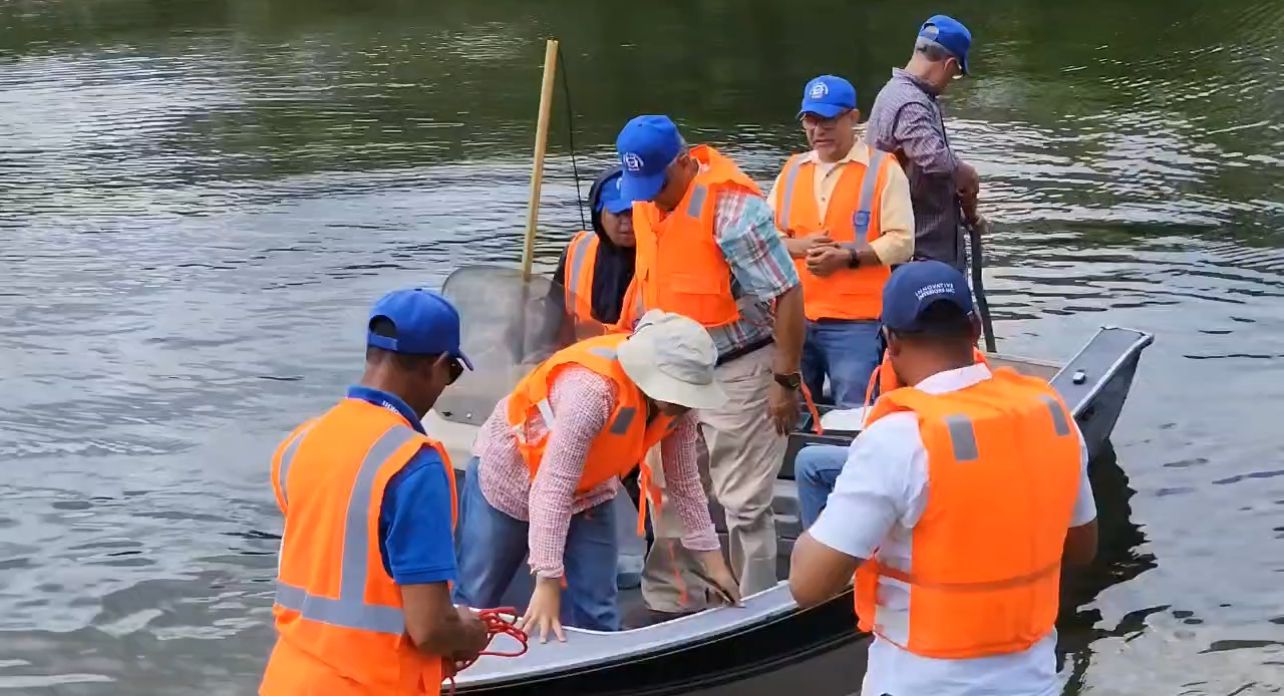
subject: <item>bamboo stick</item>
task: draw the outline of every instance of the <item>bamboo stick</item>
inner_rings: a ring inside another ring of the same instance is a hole
[[[522,263],[522,280],[530,280],[533,262],[534,246],[537,228],[543,170],[546,150],[558,51],[558,41],[550,38],[546,43],[546,47],[532,168]]]

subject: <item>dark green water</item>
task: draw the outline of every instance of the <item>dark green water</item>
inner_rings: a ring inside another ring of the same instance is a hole
[[[995,224],[987,278],[1003,351],[1064,360],[1102,323],[1156,332],[1114,439],[1119,462],[1099,467],[1098,494],[1110,510],[1107,548],[1061,625],[1071,694],[1268,694],[1284,689],[1284,180],[1284,5],[1276,0],[1213,2],[823,2],[680,1],[644,3],[199,0],[9,0],[0,9],[0,377],[7,395],[0,418],[0,692],[44,694],[238,694],[252,692],[271,641],[269,600],[279,522],[265,473],[271,447],[295,422],[326,406],[358,372],[366,303],[392,286],[439,282],[460,263],[517,260],[544,37],[562,38],[582,173],[606,163],[617,128],[636,112],[671,112],[692,140],[719,144],[765,184],[803,138],[792,118],[805,80],[824,71],[851,77],[866,109],[891,68],[907,59],[918,21],[940,9],[966,20],[975,34],[974,78],[955,84],[946,100],[954,142],[984,175],[983,208]],[[549,264],[578,220],[561,93],[542,210],[541,263]]]

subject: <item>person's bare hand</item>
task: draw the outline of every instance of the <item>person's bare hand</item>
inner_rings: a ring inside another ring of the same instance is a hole
[[[456,606],[455,610],[462,625],[464,636],[464,646],[449,657],[457,662],[464,662],[475,659],[482,650],[489,644],[490,636],[486,625],[479,615],[466,606]]]
[[[517,623],[517,627],[533,637],[538,630],[541,644],[547,642],[550,630],[561,643],[566,640],[560,620],[561,578],[538,578],[527,609],[524,615]]]
[[[740,606],[741,597],[738,583],[719,549],[700,553],[700,561],[710,581],[727,604],[734,606]]]
[[[826,277],[838,271],[849,267],[851,259],[851,253],[848,249],[833,245],[814,248],[807,253],[806,262],[808,271],[819,277]]]
[[[815,249],[836,246],[836,242],[828,236],[828,231],[822,231],[807,237],[803,237],[802,240],[806,245],[804,253],[809,254]]]
[[[961,197],[970,196],[974,198],[979,192],[980,186],[979,175],[976,169],[971,165],[963,161],[959,161],[955,171],[955,183],[956,189]]]
[[[790,389],[774,381],[769,388],[768,403],[769,414],[778,434],[787,435],[792,432],[799,416],[796,390]]]

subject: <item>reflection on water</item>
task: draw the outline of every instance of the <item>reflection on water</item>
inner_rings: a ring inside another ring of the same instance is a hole
[[[517,259],[544,35],[563,39],[584,178],[609,159],[615,130],[636,111],[672,111],[692,139],[725,147],[763,184],[803,141],[792,119],[802,83],[821,71],[849,75],[866,109],[891,67],[905,61],[917,21],[939,8],[918,3],[868,3],[804,12],[772,0],[651,3],[628,7],[578,1],[479,3],[24,0],[0,8],[0,308],[0,374],[11,400],[0,413],[0,688],[25,693],[244,693],[252,690],[271,640],[268,605],[280,522],[266,484],[266,459],[277,438],[356,377],[365,303],[386,289],[412,283],[439,284],[456,265]],[[984,176],[983,206],[994,223],[986,278],[1004,351],[1064,360],[1103,322],[1156,332],[1114,440],[1119,459],[1094,465],[1106,547],[1096,568],[1068,589],[1061,634],[1070,691],[1088,693],[1266,694],[1284,687],[1284,593],[1280,589],[1284,506],[1277,405],[1284,396],[1284,156],[1284,85],[1279,78],[1284,4],[1259,0],[1218,3],[1028,3],[950,6],[976,33],[975,75],[945,95],[954,141]],[[579,220],[560,97],[541,216],[540,264],[550,264]]]

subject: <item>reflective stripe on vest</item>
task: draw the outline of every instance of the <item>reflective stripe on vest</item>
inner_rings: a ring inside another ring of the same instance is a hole
[[[687,211],[687,215],[694,218],[699,218],[701,214],[708,191],[706,186],[702,185],[697,185],[692,192],[690,197]]]
[[[368,604],[364,601],[369,553],[369,509],[375,478],[382,464],[399,449],[418,435],[412,428],[398,425],[388,429],[368,452],[358,471],[346,511],[339,597],[334,599],[309,594],[305,588],[277,581],[275,604],[300,613],[305,619],[339,627],[399,635],[405,631],[404,613],[397,607]]]
[[[278,482],[281,493],[282,500],[288,505],[287,483],[288,477],[288,472],[299,445],[306,435],[314,427],[315,423],[308,425],[297,433],[286,446],[282,455],[278,472]]]
[[[783,193],[783,199],[780,203],[781,217],[781,229],[786,230],[791,229],[790,224],[790,215],[793,197],[793,190],[797,175],[802,165],[807,158],[801,155],[796,156],[786,175]]]
[[[867,236],[878,173],[885,153],[869,146],[868,164],[864,176],[857,210],[853,215],[854,239],[858,242],[864,241]]]
[[[596,238],[590,234],[585,234],[573,243],[573,263],[565,282],[565,289],[572,292],[579,286],[585,258],[588,254],[588,248]]]

